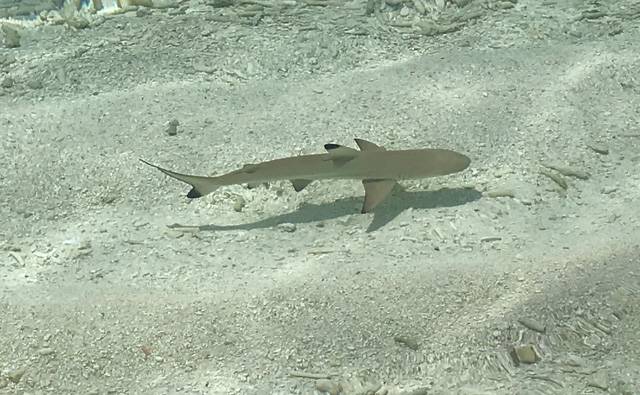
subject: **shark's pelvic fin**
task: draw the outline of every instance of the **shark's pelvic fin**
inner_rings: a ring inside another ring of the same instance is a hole
[[[362,181],[365,191],[365,196],[363,206],[361,212],[366,213],[371,211],[387,197],[391,192],[396,184],[396,180],[382,179],[366,179]]]
[[[356,138],[354,139],[361,151],[383,151],[387,150],[383,147],[379,146],[378,145],[363,139]]]

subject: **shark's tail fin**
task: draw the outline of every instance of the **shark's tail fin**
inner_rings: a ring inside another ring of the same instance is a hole
[[[165,174],[171,177],[179,180],[192,186],[193,188],[188,192],[187,197],[190,198],[199,198],[215,191],[220,186],[216,181],[216,177],[208,177],[189,175],[174,172],[160,167],[140,159],[144,163],[159,170]]]

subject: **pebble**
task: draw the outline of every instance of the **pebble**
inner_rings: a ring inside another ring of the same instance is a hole
[[[165,124],[165,133],[170,136],[174,136],[177,135],[178,131],[179,121],[176,119],[172,119]]]
[[[588,361],[581,357],[573,354],[568,354],[566,357],[561,359],[560,362],[568,366],[575,367],[579,367],[587,365]]]
[[[237,212],[242,212],[243,208],[246,206],[246,202],[244,198],[241,196],[236,196],[234,200],[233,206],[233,210]]]
[[[145,17],[151,15],[151,11],[148,7],[140,6],[136,11],[136,16],[139,17]]]
[[[545,329],[545,325],[533,319],[527,318],[522,318],[518,320],[518,322],[529,329],[533,330],[540,333],[545,333],[546,327]]]
[[[495,198],[506,197],[512,198],[516,197],[514,191],[507,189],[496,189],[498,190],[493,190],[486,192],[486,195],[491,198]]]
[[[395,336],[394,337],[394,341],[398,343],[402,344],[412,350],[418,350],[419,346],[419,343],[414,339],[410,337],[399,335]]]
[[[556,171],[564,176],[573,177],[583,180],[586,180],[590,178],[590,174],[587,172],[582,170],[569,167],[556,165],[552,164],[543,164],[543,166]]]
[[[28,80],[26,84],[30,89],[36,90],[41,89],[43,88],[43,84],[41,80],[37,79],[33,80]]]
[[[7,376],[8,380],[15,384],[19,383],[21,379],[24,375],[26,373],[26,369],[22,368],[20,368],[12,371],[7,374]]]
[[[514,346],[511,351],[511,356],[516,364],[524,363],[531,364],[535,363],[540,360],[540,358],[534,346],[529,344],[525,345],[519,346]]]
[[[173,8],[177,8],[178,6],[178,1],[176,0],[152,0],[150,6],[150,8],[160,9]]]
[[[316,381],[315,386],[316,390],[322,392],[327,393],[331,395],[337,395],[341,392],[341,388],[339,384],[331,380],[327,379],[321,379]]]
[[[564,178],[562,177],[558,174],[551,172],[545,169],[541,169],[540,172],[543,175],[549,178],[553,181],[564,190],[568,189],[568,185]]]
[[[0,54],[0,65],[3,65],[7,66],[12,64],[16,62],[16,58],[14,55],[6,54]]]
[[[47,15],[47,20],[50,24],[55,25],[63,25],[65,22],[65,20],[60,13],[56,10],[51,10]]]
[[[430,392],[429,388],[421,387],[419,388],[417,388],[401,392],[401,395],[426,395],[430,394]]]
[[[603,370],[600,370],[590,376],[588,380],[588,385],[592,387],[604,390],[608,390],[609,380],[607,372]]]
[[[45,347],[40,349],[37,351],[38,354],[43,356],[55,354],[55,350],[53,348],[49,347]]]
[[[72,17],[64,19],[68,25],[76,29],[85,29],[89,27],[91,23],[89,19],[83,15],[79,14],[77,14]]]
[[[13,87],[15,83],[15,80],[11,77],[6,77],[0,83],[0,87],[7,89]]]
[[[16,48],[20,46],[20,37],[19,33],[17,29],[7,25],[2,25],[2,31],[4,34],[4,40],[6,48]]]
[[[606,146],[599,144],[588,144],[590,145],[586,145],[595,152],[602,155],[608,155],[609,153],[609,148]]]
[[[291,223],[281,223],[276,227],[282,231],[290,233],[295,232],[297,228],[295,224]]]

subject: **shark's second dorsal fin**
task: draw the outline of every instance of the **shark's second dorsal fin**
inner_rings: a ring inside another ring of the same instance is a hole
[[[387,150],[383,147],[379,146],[376,144],[363,139],[356,138],[354,139],[361,151],[384,151]]]
[[[358,150],[348,147],[336,144],[325,144],[324,147],[327,151],[329,155],[329,159],[333,160],[335,162],[346,162],[357,157],[360,152]]]

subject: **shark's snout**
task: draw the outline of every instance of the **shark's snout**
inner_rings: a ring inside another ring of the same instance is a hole
[[[459,154],[460,170],[458,171],[461,171],[465,169],[470,165],[471,161],[471,160],[468,156],[461,154]]]

